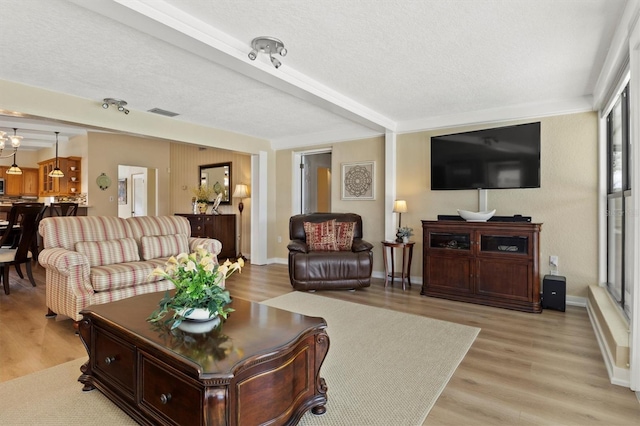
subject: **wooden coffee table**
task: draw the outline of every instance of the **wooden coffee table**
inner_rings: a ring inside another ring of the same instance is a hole
[[[155,308],[164,293],[152,293],[92,307],[82,311],[83,319],[79,325],[80,336],[89,354],[89,360],[81,368],[82,374],[78,380],[84,384],[83,390],[98,389],[135,420],[142,424],[221,425],[296,424],[307,410],[320,415],[326,411],[327,386],[320,374],[320,368],[329,349],[329,340],[324,319],[289,312],[235,297],[231,305],[235,310],[221,327],[206,333],[187,333],[180,330],[171,331],[151,324],[145,320]]]

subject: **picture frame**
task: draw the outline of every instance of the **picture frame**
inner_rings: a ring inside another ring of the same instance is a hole
[[[375,200],[375,161],[365,161],[359,162],[342,163],[341,200]]]
[[[127,203],[127,178],[123,178],[118,180],[118,204],[121,205],[126,205]]]

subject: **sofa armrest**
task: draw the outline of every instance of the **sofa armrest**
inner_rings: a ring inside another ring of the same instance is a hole
[[[218,240],[210,238],[194,237],[189,237],[189,248],[192,253],[195,249],[195,248],[202,245],[206,249],[217,256],[221,252],[222,248],[222,243]]]
[[[355,252],[369,251],[373,249],[373,245],[370,243],[364,240],[357,238],[353,240],[352,247],[352,251]]]
[[[66,276],[70,276],[71,270],[78,267],[82,269],[82,276],[88,279],[90,266],[88,258],[83,254],[73,251],[67,250],[63,248],[47,248],[49,249],[44,249],[39,253],[38,262],[46,269],[52,269],[61,274]]]
[[[287,248],[290,252],[295,252],[308,253],[309,251],[308,245],[307,245],[305,241],[299,240],[291,240],[288,245]]]

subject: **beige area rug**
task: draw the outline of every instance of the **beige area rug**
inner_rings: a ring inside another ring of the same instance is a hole
[[[293,292],[263,302],[268,305],[313,316],[320,316],[327,320],[330,349],[320,372],[328,384],[328,397],[327,412],[319,417],[307,412],[299,425],[421,425],[480,330],[476,328],[333,299],[316,294]],[[137,424],[98,391],[83,392],[77,379],[80,374],[79,367],[86,359],[80,359],[0,384],[0,425],[68,425],[95,424],[103,426]]]

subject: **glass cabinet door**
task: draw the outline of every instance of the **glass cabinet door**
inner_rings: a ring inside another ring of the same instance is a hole
[[[433,232],[429,234],[429,247],[435,249],[460,250],[464,250],[469,251],[471,247],[471,233],[447,233]]]
[[[525,235],[515,236],[506,236],[482,234],[480,236],[480,252],[498,252],[502,254],[514,254],[529,255],[529,236]]]

